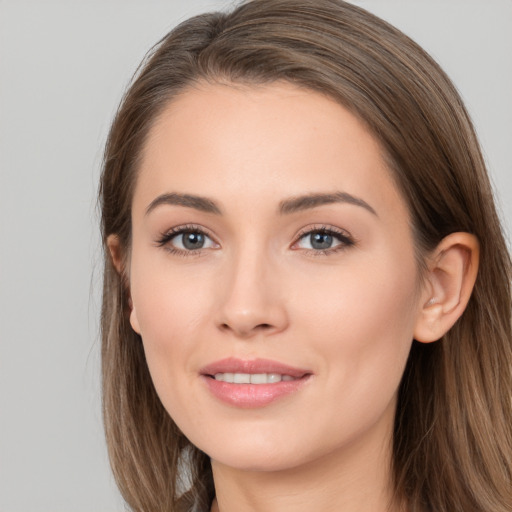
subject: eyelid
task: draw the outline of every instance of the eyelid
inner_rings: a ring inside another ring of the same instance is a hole
[[[349,232],[341,228],[335,226],[323,224],[314,224],[303,228],[295,235],[294,241],[290,247],[293,250],[300,250],[303,252],[310,253],[316,256],[340,251],[356,244],[356,241]],[[202,234],[207,237],[216,245],[215,250],[221,247],[215,236],[206,228],[200,225],[194,224],[185,224],[176,226],[161,233],[159,237],[156,241],[156,245],[163,248],[172,253],[184,256],[197,256],[208,250],[213,249],[211,247],[188,250],[180,249],[169,244],[173,239],[181,234],[189,232],[194,232]],[[340,243],[331,248],[325,249],[307,249],[297,248],[296,245],[306,236],[313,233],[324,233],[334,236]]]
[[[185,256],[199,255],[204,251],[212,248],[201,248],[193,250],[184,250],[171,246],[170,243],[173,239],[181,234],[189,232],[193,232],[202,234],[212,240],[212,241],[218,248],[220,245],[213,234],[206,228],[200,225],[194,224],[186,224],[173,227],[172,228],[161,233],[155,243],[157,247],[161,247],[174,254],[177,254]]]
[[[304,251],[315,255],[319,255],[331,253],[346,249],[356,244],[357,241],[354,238],[349,232],[341,228],[330,225],[322,224],[316,224],[302,228],[295,236],[291,249]],[[323,233],[332,235],[338,239],[340,243],[334,247],[322,250],[320,249],[302,249],[295,247],[305,236],[313,234],[311,233]]]

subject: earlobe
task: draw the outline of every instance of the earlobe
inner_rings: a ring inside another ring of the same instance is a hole
[[[132,328],[136,333],[140,335],[140,328],[139,324],[135,307],[131,303],[130,320],[130,324]]]
[[[428,269],[418,317],[415,326],[414,338],[418,341],[426,343],[438,340],[452,327],[464,311],[470,298],[477,276],[479,257],[479,243],[475,236],[465,232],[456,232],[445,237],[433,252],[428,261]]]

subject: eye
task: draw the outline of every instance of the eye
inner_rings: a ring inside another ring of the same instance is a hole
[[[208,236],[201,232],[195,231],[186,231],[179,234],[173,236],[171,240],[172,245],[181,250],[189,250],[187,251],[196,250],[215,246],[213,242]]]
[[[303,249],[317,253],[324,254],[347,248],[348,247],[354,245],[354,241],[348,233],[332,228],[323,227],[319,228],[311,229],[301,234],[298,240],[292,248]]]
[[[172,253],[178,253],[182,254],[198,252],[204,249],[216,248],[218,246],[211,237],[206,234],[203,230],[197,227],[192,227],[187,226],[183,227],[178,227],[173,229],[169,232],[163,234],[157,242],[158,246],[164,247]]]

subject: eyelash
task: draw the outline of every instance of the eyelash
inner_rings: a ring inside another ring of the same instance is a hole
[[[190,233],[195,233],[203,235],[213,240],[213,237],[203,228],[197,225],[188,224],[190,225],[178,226],[160,235],[159,239],[156,241],[156,245],[163,248],[171,254],[184,257],[199,256],[203,253],[204,249],[186,250],[182,250],[172,246],[169,242],[173,239],[181,234]]]
[[[321,225],[315,225],[303,229],[298,234],[295,241],[292,246],[292,247],[298,244],[304,238],[313,234],[322,234],[331,236],[339,241],[339,244],[331,248],[321,250],[309,249],[303,249],[308,255],[317,256],[325,256],[346,250],[356,244],[356,240],[346,231],[331,226]]]
[[[318,256],[323,256],[343,251],[355,245],[357,243],[348,232],[329,226],[319,225],[306,228],[298,233],[292,247],[296,245],[304,238],[313,234],[321,234],[331,236],[341,242],[334,247],[322,250],[306,249],[302,250],[309,255]],[[179,235],[192,232],[206,236],[215,242],[213,237],[203,228],[197,225],[191,225],[178,226],[160,235],[159,239],[156,241],[156,245],[163,248],[171,254],[184,257],[199,256],[203,253],[205,249],[182,250],[172,246],[169,242]]]

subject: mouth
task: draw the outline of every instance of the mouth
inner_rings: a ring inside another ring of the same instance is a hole
[[[282,381],[292,381],[297,380],[297,378],[284,374],[284,375],[277,373],[259,373],[255,374],[243,373],[218,373],[212,376],[215,380],[234,384],[253,384],[257,385],[278,383]]]
[[[311,371],[293,367],[274,361],[261,359],[251,360],[242,360],[234,358],[228,358],[211,364],[203,368],[200,373],[209,391],[218,399],[227,404],[240,408],[255,408],[265,406],[280,398],[291,395],[299,391],[312,375]]]

